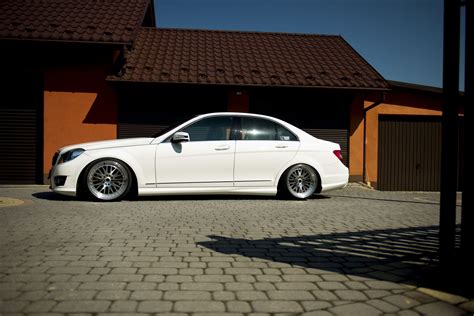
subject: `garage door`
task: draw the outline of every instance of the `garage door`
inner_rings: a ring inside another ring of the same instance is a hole
[[[379,116],[378,176],[377,189],[381,190],[402,191],[439,191],[441,178],[440,172],[441,162],[441,117],[412,116]],[[459,174],[463,174],[460,168]]]
[[[120,99],[117,132],[117,138],[142,137],[149,137],[172,125],[179,123],[191,118],[196,115],[212,112],[219,112],[226,111],[227,103],[227,91],[220,88],[198,87],[187,87],[176,85],[162,86],[164,85],[143,86],[133,86],[120,90]]]
[[[0,104],[0,146],[2,154],[0,156],[0,184],[34,184],[43,182],[42,161],[42,96],[41,81],[38,75],[33,73],[12,72],[3,75],[0,84],[2,90],[2,101]]]

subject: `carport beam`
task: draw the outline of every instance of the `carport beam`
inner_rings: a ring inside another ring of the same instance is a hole
[[[459,86],[460,18],[460,2],[455,0],[444,0],[444,7],[443,69],[443,90],[442,123],[441,180],[440,205],[439,255],[441,267],[448,269],[451,265],[455,247],[455,235],[457,171],[457,147],[458,127],[457,129]]]

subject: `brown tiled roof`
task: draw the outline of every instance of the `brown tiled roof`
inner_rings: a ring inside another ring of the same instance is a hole
[[[130,44],[142,22],[150,1],[146,0],[1,0],[0,5],[0,39],[26,40],[84,42],[115,43]]]
[[[153,82],[246,85],[328,87],[358,89],[388,89],[389,85],[341,36],[275,33],[223,31],[172,29],[141,28],[120,75],[108,77],[109,81]]]

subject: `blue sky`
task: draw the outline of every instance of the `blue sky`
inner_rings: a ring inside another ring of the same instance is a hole
[[[341,35],[371,64],[387,79],[441,87],[442,80],[443,0],[155,0],[155,5],[158,27],[165,27],[234,30],[334,34]],[[461,82],[465,79],[461,73]]]

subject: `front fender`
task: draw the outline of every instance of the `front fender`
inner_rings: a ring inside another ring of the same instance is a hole
[[[137,148],[133,147],[129,148],[112,149],[102,150],[92,150],[87,154],[92,157],[94,161],[98,159],[111,158],[117,159],[122,161],[130,167],[136,178],[138,187],[143,187],[153,185],[156,183],[155,176],[155,166],[154,168],[155,155],[154,150],[155,146],[143,146],[146,148]]]

